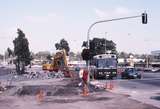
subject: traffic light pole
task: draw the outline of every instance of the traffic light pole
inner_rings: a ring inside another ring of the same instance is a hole
[[[107,22],[121,20],[129,19],[133,18],[142,17],[142,15],[137,15],[139,16],[134,16],[126,17],[118,18],[107,20],[103,20],[95,22],[92,24],[90,26],[87,32],[87,47],[89,50],[89,38],[90,32],[93,26],[97,24]]]
[[[143,24],[147,24],[147,13],[142,13],[142,15],[133,16],[118,18],[106,20],[102,20],[95,22],[89,26],[87,33],[87,49],[91,48],[90,47],[89,40],[90,32],[93,26],[100,23],[108,22],[122,20],[135,18],[142,17],[142,22]],[[90,72],[89,63],[89,59],[87,62],[87,67],[89,72],[88,79],[88,83],[90,80]],[[146,17],[146,18],[145,19],[145,17]],[[144,20],[145,20],[145,21],[144,22]]]

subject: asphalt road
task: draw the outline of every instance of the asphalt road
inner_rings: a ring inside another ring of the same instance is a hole
[[[152,73],[154,72],[142,72],[142,76],[143,74],[142,79],[136,79],[134,81],[134,79],[130,81],[144,84],[152,85],[155,86],[160,87],[160,72]]]
[[[143,78],[160,78],[160,72],[154,72],[156,73],[150,72],[142,72]]]
[[[143,84],[147,84],[155,86],[160,87],[160,78],[151,78],[153,79],[148,79],[134,80],[130,80],[133,82],[142,83]]]
[[[119,83],[117,84],[121,87],[133,89],[135,88],[135,84],[136,85],[140,86],[140,87],[137,88],[142,89],[150,89],[155,86],[156,87],[160,87],[160,72],[152,73],[154,72],[142,72],[142,76],[143,75],[141,79],[122,79],[114,80],[115,83]],[[110,82],[108,81],[110,80],[98,80],[102,83],[106,83],[106,81]],[[141,84],[148,85],[148,86],[144,88],[144,86],[141,87],[141,86]]]
[[[155,106],[159,108],[160,108],[160,99],[159,101],[160,95],[160,72],[153,73],[151,72],[143,72],[142,75],[143,75],[142,79],[121,79],[113,80],[112,84],[114,85],[113,91],[112,89],[111,92],[120,94],[129,95],[130,97],[131,98],[140,102],[141,102]],[[110,80],[98,80],[97,84],[101,84],[101,86],[106,86],[106,82],[108,84],[110,84]],[[154,98],[158,98],[159,99],[154,99]]]

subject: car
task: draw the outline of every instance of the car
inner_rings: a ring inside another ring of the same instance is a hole
[[[134,67],[132,68],[133,67],[129,68],[125,68],[124,72],[121,73],[121,74],[122,79],[137,79],[135,78],[141,79],[141,73],[137,71]]]
[[[155,72],[160,72],[160,68],[152,68],[152,70],[150,71],[157,73]]]
[[[87,67],[86,64],[77,64],[75,67],[75,71],[78,71],[79,73],[80,69],[83,69]]]

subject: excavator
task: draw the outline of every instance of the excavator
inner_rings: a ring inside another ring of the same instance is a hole
[[[61,50],[57,52],[56,53],[53,57],[53,59],[51,63],[46,63],[42,65],[42,68],[43,70],[52,72],[52,71],[56,72],[60,71],[64,72],[64,76],[67,77],[71,77],[71,75],[69,71],[67,60],[66,50],[65,52],[65,50]]]

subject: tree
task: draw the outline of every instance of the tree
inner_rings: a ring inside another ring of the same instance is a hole
[[[83,49],[82,53],[81,54],[83,60],[87,60],[86,61],[91,59],[92,57],[90,56],[93,56],[89,53],[91,53],[89,49]]]
[[[48,61],[52,61],[52,57],[49,53],[46,58]]]
[[[57,43],[55,44],[56,50],[60,50],[65,49],[67,55],[69,55],[69,52],[70,50],[68,42],[64,39],[62,39],[61,38],[60,43]]]
[[[23,74],[25,69],[25,66],[29,65],[31,60],[31,57],[29,49],[29,43],[26,37],[25,36],[25,35],[22,30],[18,29],[17,30],[18,37],[17,37],[13,40],[14,48],[14,53],[16,57],[15,63],[16,67],[16,70],[18,74]]]
[[[7,53],[9,57],[12,56],[14,56],[14,51],[8,47],[7,50],[8,53]]]
[[[4,56],[1,54],[0,55],[0,60],[2,60]]]
[[[5,53],[5,58],[8,58],[8,64],[13,64],[14,51],[8,47],[6,52]]]
[[[114,53],[116,53],[116,44],[111,40],[107,40],[103,38],[94,38],[94,39],[89,41],[90,45],[89,50],[90,53],[88,54],[90,55],[89,58],[91,58],[96,55],[100,54],[104,54],[105,52],[109,50],[110,51]],[[82,47],[87,47],[87,41],[84,41],[82,45]],[[83,52],[86,52],[86,50],[83,50],[82,53],[83,55]]]
[[[124,58],[125,59],[129,57],[129,53],[128,55],[127,53],[122,51],[123,52],[118,53],[118,58]]]

